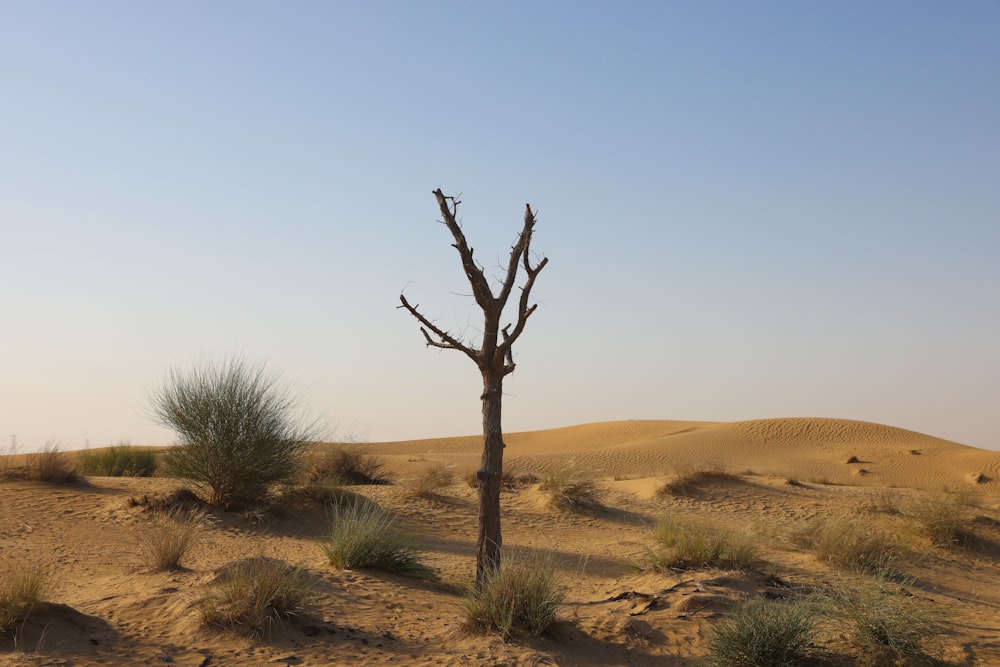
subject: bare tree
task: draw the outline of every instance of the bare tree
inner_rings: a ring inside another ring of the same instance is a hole
[[[530,206],[526,205],[523,228],[511,250],[506,274],[495,295],[484,270],[475,260],[456,217],[460,201],[438,189],[434,192],[445,224],[454,239],[453,247],[457,250],[477,304],[483,312],[484,320],[482,340],[478,349],[434,324],[401,294],[401,306],[419,321],[427,346],[459,350],[475,362],[481,373],[483,381],[482,406],[484,440],[481,467],[477,474],[479,497],[479,519],[476,582],[478,587],[487,573],[500,565],[502,543],[500,513],[500,495],[504,444],[502,430],[501,411],[503,378],[515,370],[511,348],[523,332],[528,319],[536,310],[538,304],[529,304],[531,290],[538,275],[549,260],[544,257],[533,266],[529,250],[536,218]],[[518,272],[522,265],[527,276],[517,303],[516,321],[500,328],[504,309],[513,291]]]

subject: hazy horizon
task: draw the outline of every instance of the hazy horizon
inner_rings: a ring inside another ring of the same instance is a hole
[[[0,123],[0,448],[36,449],[51,439],[70,449],[114,443],[168,444],[174,436],[151,421],[145,399],[171,369],[239,355],[277,371],[330,436],[380,441],[477,434],[481,428],[478,370],[459,352],[427,349],[415,321],[397,307],[400,291],[443,327],[475,339],[478,313],[430,191],[461,195],[460,219],[479,260],[497,275],[518,232],[526,201],[539,213],[533,249],[550,260],[533,291],[539,306],[514,351],[518,367],[505,381],[504,429],[515,432],[626,418],[725,421],[786,417],[831,417],[882,423],[986,449],[1000,449],[1000,260],[1000,5],[989,3],[696,3],[564,4],[176,2],[175,3],[15,1],[0,4]]]

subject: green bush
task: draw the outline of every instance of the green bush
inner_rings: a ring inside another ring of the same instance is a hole
[[[711,667],[791,667],[802,664],[809,658],[818,629],[818,614],[810,604],[770,602],[758,597],[741,605],[731,614],[714,627],[708,641],[708,653],[705,663]]]
[[[478,590],[471,591],[465,602],[470,627],[477,630],[496,633],[505,638],[509,637],[514,631],[523,631],[537,636],[547,631],[554,622],[557,609],[564,599],[564,591],[557,581],[554,559],[549,556],[516,554],[510,555],[505,554],[500,569],[487,572]]]
[[[257,638],[266,633],[271,624],[302,612],[307,601],[312,583],[307,572],[279,561],[259,557],[239,561],[224,568],[215,581],[216,590],[202,598],[199,605],[202,621],[205,626],[234,630]]]
[[[289,482],[298,471],[308,435],[307,430],[298,424],[294,414],[296,404],[263,367],[252,368],[238,358],[223,364],[197,367],[188,372],[172,370],[166,384],[152,395],[151,402],[160,423],[175,430],[180,436],[180,444],[170,449],[165,458],[166,467],[173,475],[191,480],[209,492],[208,501],[214,505],[250,504],[264,500],[275,483]]]
[[[48,578],[42,569],[34,565],[12,564],[0,565],[0,634],[9,633],[16,633],[18,624],[27,620],[44,604],[48,590]]]
[[[665,548],[651,553],[651,564],[660,569],[679,569],[713,567],[728,568],[748,568],[757,560],[757,550],[755,542],[749,537],[713,527],[703,522],[687,521],[667,518],[657,523],[653,529],[654,538]]]
[[[346,569],[377,569],[400,574],[423,574],[427,568],[420,563],[411,537],[398,529],[396,518],[373,503],[357,501],[343,506],[331,506],[331,528],[329,536],[322,546],[330,565]]]
[[[79,457],[83,474],[90,476],[114,476],[147,477],[151,476],[155,473],[157,466],[156,454],[152,451],[138,449],[126,443],[120,443],[105,449],[92,452],[88,451],[80,452]]]

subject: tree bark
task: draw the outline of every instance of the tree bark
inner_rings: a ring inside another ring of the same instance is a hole
[[[479,515],[476,587],[480,587],[485,576],[500,567],[502,544],[500,509],[500,495],[502,479],[503,452],[505,445],[503,441],[501,412],[502,408],[502,373],[483,372],[484,390],[482,396],[482,404],[484,443],[480,470],[477,474],[479,497]]]

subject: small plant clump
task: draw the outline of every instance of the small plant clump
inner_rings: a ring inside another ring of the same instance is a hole
[[[157,462],[155,453],[151,451],[138,449],[129,444],[123,442],[109,448],[92,452],[88,451],[80,452],[79,457],[83,474],[90,476],[113,476],[146,477],[152,476],[156,472]]]
[[[0,568],[0,634],[16,633],[18,625],[31,618],[45,602],[49,586],[48,576],[41,568],[31,565],[4,563]]]
[[[893,661],[908,665],[924,657],[927,650],[933,650],[941,629],[937,615],[917,602],[905,589],[904,584],[894,584],[880,575],[873,581],[858,581],[838,586],[827,592],[825,597],[834,614],[849,622],[853,636],[867,656],[881,662]]]
[[[795,536],[795,540],[799,545],[814,551],[816,558],[841,569],[875,575],[890,574],[895,571],[895,565],[901,556],[900,550],[896,544],[882,535],[858,526],[857,522],[846,517],[836,518],[828,518],[821,517],[813,520]]]
[[[739,481],[743,479],[740,475],[720,470],[700,470],[681,474],[674,479],[660,486],[656,492],[659,497],[672,496],[688,496],[694,494],[702,487],[709,483],[716,482],[728,482]]]
[[[168,511],[155,513],[149,525],[137,531],[136,540],[142,561],[150,570],[157,571],[179,569],[182,560],[207,527],[208,519],[204,511],[176,507]]]
[[[653,535],[663,548],[650,554],[651,565],[659,569],[683,569],[712,567],[727,568],[749,568],[758,558],[756,545],[750,536],[736,534],[731,531],[716,528],[703,522],[687,521],[667,518],[657,523],[653,529]]]
[[[27,463],[28,477],[40,481],[58,484],[71,484],[79,478],[79,468],[78,461],[68,453],[60,450],[58,444],[49,442],[45,445],[42,451],[26,455]]]
[[[452,466],[442,463],[438,463],[425,468],[415,477],[406,482],[405,487],[408,495],[415,498],[430,498],[434,496],[440,491],[452,485],[454,481],[454,471]]]
[[[546,632],[554,622],[557,608],[564,600],[564,591],[557,579],[554,559],[550,556],[514,554],[505,556],[500,568],[487,572],[478,589],[470,592],[465,603],[470,628],[479,631],[495,633],[506,639],[517,630],[537,636]]]
[[[346,505],[331,507],[331,530],[322,548],[331,565],[344,569],[380,569],[388,572],[402,574],[423,574],[427,569],[420,562],[411,537],[398,529],[396,518],[372,502],[357,501]]]
[[[307,571],[276,560],[258,557],[235,562],[223,568],[215,582],[216,590],[201,599],[199,609],[203,624],[208,627],[232,630],[254,637],[263,636],[272,624],[303,612],[312,583]]]
[[[705,664],[710,667],[791,667],[802,664],[808,659],[813,651],[813,642],[818,632],[818,613],[810,604],[801,602],[795,603],[773,602],[757,597],[740,606],[730,615],[714,627],[708,642],[708,654]]]
[[[907,509],[906,513],[916,521],[921,531],[938,547],[956,547],[967,546],[975,542],[975,533],[970,529],[971,517],[968,508],[956,500],[943,496],[925,496],[913,502]]]
[[[600,506],[601,491],[591,475],[577,467],[574,462],[570,461],[551,470],[543,475],[539,486],[540,490],[549,493],[552,506],[558,509],[576,511],[596,508]]]
[[[390,483],[389,477],[381,460],[357,447],[337,445],[316,445],[309,450],[304,458],[303,475],[305,484],[350,485],[382,485]]]

